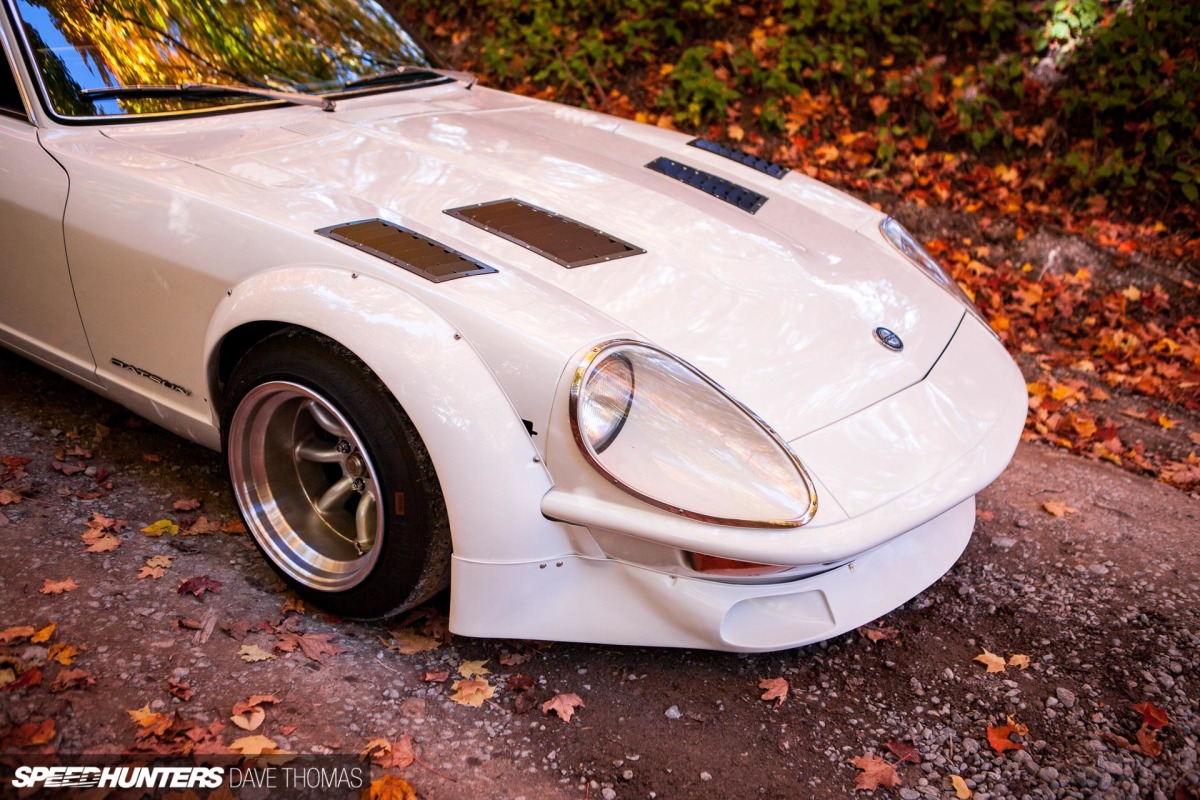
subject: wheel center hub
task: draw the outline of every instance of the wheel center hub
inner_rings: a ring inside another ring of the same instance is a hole
[[[367,468],[364,460],[357,452],[345,459],[344,468],[347,475],[352,478],[361,478],[366,474]]]

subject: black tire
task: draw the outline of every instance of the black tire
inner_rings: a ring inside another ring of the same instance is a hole
[[[445,505],[428,452],[411,421],[379,378],[349,350],[330,339],[305,329],[289,328],[273,334],[251,348],[236,365],[223,391],[222,440],[232,489],[247,528],[270,564],[305,600],[344,617],[377,618],[395,614],[424,601],[448,585],[451,542]]]

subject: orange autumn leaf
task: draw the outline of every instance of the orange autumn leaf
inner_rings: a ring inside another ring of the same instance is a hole
[[[7,644],[31,637],[36,634],[37,630],[33,626],[13,626],[0,631],[0,644]]]
[[[1077,513],[1078,509],[1070,507],[1065,504],[1054,501],[1048,501],[1043,503],[1042,507],[1045,511],[1053,516],[1061,518],[1069,514]]]
[[[1022,744],[1014,741],[1010,737],[1014,735],[1023,736],[1028,733],[1028,727],[1015,721],[1011,714],[1004,726],[987,726],[987,738],[990,746],[999,754],[1009,750],[1019,750],[1024,749]]]
[[[463,705],[467,705],[477,708],[481,707],[483,703],[494,696],[496,690],[484,679],[464,679],[455,681],[451,686],[453,693],[450,698],[453,702]]]
[[[973,793],[966,783],[965,779],[955,773],[950,776],[951,784],[955,791],[958,800],[971,800]]]
[[[888,788],[898,788],[902,782],[892,765],[878,756],[860,756],[852,759],[851,763],[862,772],[855,777],[854,791],[873,791],[882,786]]]
[[[69,644],[58,642],[50,646],[47,656],[49,660],[55,661],[65,666],[70,666],[79,652],[75,647]]]
[[[72,577],[64,580],[57,581],[45,578],[43,587],[39,591],[40,594],[49,595],[56,595],[75,590],[78,586]]]
[[[982,654],[976,656],[973,660],[982,663],[986,666],[987,673],[1001,673],[1005,671],[1006,662],[1004,658],[996,654],[989,651],[985,648]]]
[[[403,734],[400,739],[393,741],[383,738],[371,740],[360,754],[363,760],[368,760],[384,769],[405,769],[416,760],[411,738],[408,734]]]
[[[1019,654],[1011,654],[1008,660],[1008,665],[1023,670],[1029,667],[1031,662],[1029,655]]]
[[[1138,744],[1145,755],[1156,758],[1162,754],[1162,745],[1157,739],[1156,731],[1146,724],[1138,729],[1136,736]]]
[[[543,703],[542,708],[543,714],[555,713],[565,722],[570,722],[576,707],[587,707],[578,695],[573,693],[556,694],[552,699]]]
[[[769,678],[761,680],[758,685],[759,688],[766,690],[760,700],[769,701],[774,700],[776,709],[787,699],[789,688],[789,682],[780,676],[779,678]]]
[[[363,794],[363,800],[418,800],[418,796],[412,786],[406,781],[394,774],[388,773],[371,782],[367,789]]]
[[[1163,728],[1170,725],[1169,717],[1166,711],[1147,701],[1136,704],[1132,704],[1132,708],[1142,714],[1143,718],[1143,725],[1152,728]]]
[[[56,630],[56,623],[52,622],[36,632],[30,639],[31,643],[40,643],[48,641]]]

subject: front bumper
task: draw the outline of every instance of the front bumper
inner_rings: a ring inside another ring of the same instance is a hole
[[[782,584],[732,584],[672,575],[613,560],[569,556],[547,562],[507,564],[471,562],[455,558],[452,563],[451,627],[455,634],[486,637],[530,638],[635,645],[688,647],[744,652],[781,650],[827,639],[871,621],[897,607],[936,581],[953,565],[967,545],[974,525],[974,498],[970,498],[925,524],[843,565],[822,574]]]

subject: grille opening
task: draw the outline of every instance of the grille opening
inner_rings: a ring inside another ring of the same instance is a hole
[[[645,250],[577,221],[518,200],[512,198],[445,210],[445,213],[515,243],[570,269],[645,253]]]
[[[369,219],[327,227],[315,232],[373,255],[433,282],[440,282],[478,274],[496,273],[495,269],[449,248],[418,233],[381,219]]]
[[[777,163],[726,145],[704,139],[697,138],[690,141],[689,145],[734,161],[780,180],[791,170]]]
[[[768,199],[766,196],[730,181],[665,157],[660,157],[647,164],[647,168],[684,183],[752,214],[756,213]]]

